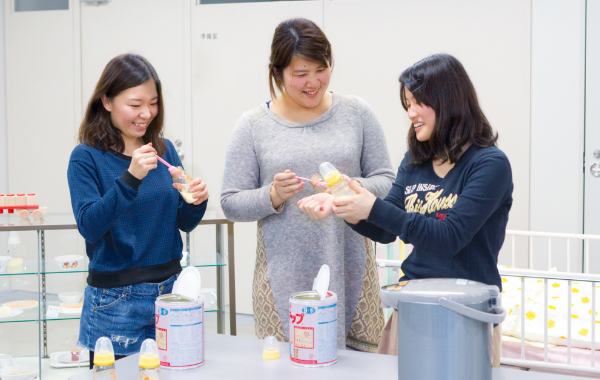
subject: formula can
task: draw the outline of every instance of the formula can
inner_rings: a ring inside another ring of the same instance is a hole
[[[196,300],[176,294],[166,294],[158,297],[155,303],[156,331],[156,341],[158,348],[161,367],[173,369],[189,369],[199,367],[205,364],[204,353],[204,332],[203,315],[204,309],[202,300]]]
[[[302,367],[319,367],[331,365],[337,362],[337,294],[328,291],[325,299],[321,300],[318,291],[306,291],[293,294],[289,300],[290,324],[289,322],[290,356],[291,363]]]

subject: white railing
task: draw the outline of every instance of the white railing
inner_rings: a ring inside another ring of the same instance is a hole
[[[520,312],[521,334],[521,359],[504,358],[500,350],[501,363],[520,367],[574,371],[589,373],[600,373],[600,368],[595,368],[596,335],[595,337],[596,313],[597,308],[596,301],[596,283],[600,283],[600,275],[589,274],[590,241],[595,240],[600,241],[600,235],[570,234],[521,231],[507,230],[506,245],[510,236],[512,265],[514,268],[516,260],[515,236],[526,236],[529,240],[529,268],[533,268],[533,238],[548,238],[548,261],[550,265],[552,257],[552,239],[567,239],[567,272],[559,272],[541,271],[530,269],[500,269],[501,276],[508,277],[518,277],[521,282],[521,305]],[[572,365],[571,344],[572,335],[571,326],[572,286],[573,281],[591,282],[592,293],[591,326],[591,348],[590,352],[591,358],[590,366]],[[563,280],[568,282],[567,343],[567,364],[553,363],[548,361],[548,280]],[[526,360],[525,355],[525,278],[532,278],[543,279],[544,285],[544,361]],[[582,241],[585,247],[585,256],[584,273],[571,273],[570,261],[571,255],[570,243],[574,238]],[[402,261],[377,259],[378,268],[400,268]]]
[[[573,234],[524,231],[507,230],[505,244],[506,244],[510,236],[511,249],[512,267],[516,266],[516,259],[515,236],[523,236],[528,237],[529,245],[529,253],[528,268],[533,270],[534,258],[533,254],[534,250],[534,238],[548,238],[548,268],[552,267],[552,239],[557,239],[566,240],[567,248],[566,252],[567,268],[567,272],[571,274],[571,240],[580,240],[584,243],[585,249],[584,273],[589,273],[590,242],[591,240],[600,241],[600,235]]]

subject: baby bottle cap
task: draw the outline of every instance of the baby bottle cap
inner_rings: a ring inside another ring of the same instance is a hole
[[[110,339],[106,337],[102,337],[97,340],[95,347],[94,354],[94,364],[100,366],[107,366],[113,364],[115,360],[113,346]]]
[[[334,185],[342,179],[342,177],[339,172],[331,163],[327,162],[323,162],[319,168],[321,175],[326,183],[330,187]]]
[[[273,336],[269,336],[265,339],[263,347],[263,359],[270,359],[268,360],[276,359],[280,358],[277,339]]]
[[[10,231],[9,234],[8,244],[20,244],[20,237],[18,231]]]
[[[154,368],[159,366],[160,364],[157,345],[155,341],[149,338],[144,341],[141,346],[139,361],[139,366],[143,368]]]
[[[313,282],[313,291],[317,291],[320,296],[321,301],[326,298],[329,285],[330,281],[330,269],[327,264],[323,264],[319,271],[317,276]]]

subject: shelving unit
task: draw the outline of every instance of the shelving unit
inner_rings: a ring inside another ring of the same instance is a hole
[[[42,359],[48,359],[48,323],[53,321],[76,320],[80,318],[80,314],[61,314],[57,317],[47,317],[48,306],[59,306],[58,295],[47,293],[47,281],[54,275],[64,275],[78,273],[88,273],[88,260],[84,253],[84,262],[74,269],[64,269],[53,259],[46,259],[46,231],[55,230],[77,230],[74,216],[70,213],[49,213],[40,220],[22,220],[13,214],[0,214],[0,232],[21,231],[37,231],[37,260],[25,260],[17,273],[0,273],[0,279],[6,276],[20,276],[33,275],[37,276],[37,292],[29,292],[17,290],[5,291],[0,295],[0,304],[11,301],[23,299],[37,299],[38,305],[12,317],[0,319],[0,325],[28,322],[37,322],[39,327],[39,354],[38,363],[40,370],[40,380],[44,374],[42,369],[49,366],[42,364]],[[225,267],[228,267],[229,289],[229,301],[230,331],[231,335],[236,335],[235,284],[234,253],[234,234],[233,223],[225,218],[221,212],[207,211],[204,218],[199,225],[215,225],[216,252],[213,257],[196,258],[191,254],[187,255],[187,266],[192,265],[197,268],[206,267],[214,267],[216,271],[217,287],[217,304],[215,310],[204,310],[208,312],[217,313],[217,332],[222,334],[225,330],[225,313],[223,306]],[[185,234],[184,248],[190,253],[190,234]],[[227,246],[223,239],[227,236]],[[226,225],[227,231],[223,231]]]

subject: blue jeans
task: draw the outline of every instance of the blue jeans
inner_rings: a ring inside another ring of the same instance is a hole
[[[171,293],[173,284],[178,275],[174,275],[162,283],[145,283],[116,288],[96,288],[88,285],[85,290],[83,308],[81,318],[78,345],[94,352],[96,341],[101,337],[107,337],[111,339],[115,355],[128,356],[139,352],[142,342],[148,338],[155,339],[155,301],[158,296]]]

